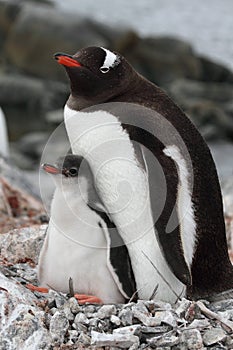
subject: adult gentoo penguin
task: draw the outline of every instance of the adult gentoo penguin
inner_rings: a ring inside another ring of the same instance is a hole
[[[56,186],[55,192],[51,205],[51,211],[50,220],[45,241],[39,257],[38,274],[40,285],[39,290],[45,286],[65,293],[69,293],[69,279],[72,278],[74,291],[77,298],[81,303],[88,302],[121,303],[131,298],[135,291],[135,284],[127,249],[119,249],[122,243],[115,227],[101,208],[101,204],[93,186],[93,180],[91,171],[87,162],[81,157],[73,155],[69,155],[58,159],[55,165],[44,164],[43,169],[53,176]],[[107,231],[111,228],[111,232]]]
[[[128,249],[134,274],[139,297],[149,298],[153,289],[157,283],[157,297],[164,300],[173,301],[187,289],[186,294],[193,298],[220,298],[227,294],[233,296],[233,270],[228,256],[221,193],[215,165],[207,145],[195,127],[182,111],[161,89],[144,78],[135,71],[122,55],[100,47],[89,47],[79,51],[73,56],[62,53],[54,54],[58,63],[64,66],[70,80],[71,94],[66,104],[64,112],[65,124],[73,152],[86,157],[94,175],[96,189],[116,226]]]

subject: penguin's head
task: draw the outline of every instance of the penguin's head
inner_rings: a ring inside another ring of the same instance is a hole
[[[82,49],[72,56],[64,53],[56,53],[54,56],[58,63],[64,66],[69,77],[71,85],[71,92],[72,96],[86,99],[98,103],[106,102],[108,100],[126,91],[137,73],[133,69],[129,63],[124,58],[124,57],[117,53],[101,47],[89,47]]]
[[[90,169],[88,164],[86,160],[82,157],[77,155],[72,155],[71,154],[61,157],[59,157],[54,165],[46,163],[42,164],[42,169],[53,176],[56,186],[65,189],[73,185],[77,185],[81,178],[89,179],[87,178],[90,177]]]

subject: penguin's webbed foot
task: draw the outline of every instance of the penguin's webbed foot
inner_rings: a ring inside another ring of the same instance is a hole
[[[92,304],[103,304],[102,300],[99,298],[95,296],[83,294],[76,294],[73,296],[77,299],[79,304],[91,303]]]
[[[48,293],[48,288],[35,286],[32,284],[26,284],[26,288],[27,288],[33,292],[36,291],[42,293]]]

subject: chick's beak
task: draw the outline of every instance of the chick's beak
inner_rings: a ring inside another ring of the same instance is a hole
[[[54,57],[57,61],[60,64],[67,67],[79,67],[82,65],[79,62],[70,55],[63,53],[57,53],[53,55],[55,56]]]
[[[50,174],[60,174],[61,172],[62,171],[58,168],[56,166],[45,163],[46,164],[42,164],[42,166],[41,166],[43,170]]]

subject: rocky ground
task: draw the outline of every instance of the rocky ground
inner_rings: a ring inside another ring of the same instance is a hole
[[[122,305],[79,305],[73,294],[67,295],[51,290],[46,294],[30,291],[24,286],[28,283],[37,284],[36,267],[39,252],[45,235],[46,225],[14,230],[0,236],[1,255],[0,274],[0,302],[1,306],[0,331],[0,349],[5,350],[74,349],[107,349],[111,350],[124,349],[190,350],[205,349],[221,350],[233,348],[233,300],[225,300],[220,302],[210,303],[204,300],[195,302],[185,299],[181,299],[174,305],[157,301],[144,301],[140,300],[136,303],[132,302]]]

